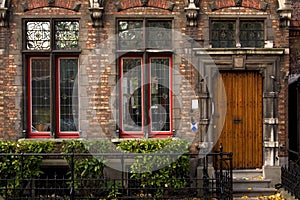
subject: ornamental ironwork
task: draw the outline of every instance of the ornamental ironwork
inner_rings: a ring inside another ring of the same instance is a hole
[[[50,21],[28,21],[26,24],[26,50],[52,50],[51,43],[51,38],[54,38],[54,45],[55,45],[53,49],[61,50],[74,49],[78,49],[79,31],[79,23],[76,21],[59,21],[55,22],[54,27],[54,36],[52,37],[51,29],[52,29]]]
[[[48,21],[31,21],[26,23],[26,40],[27,38],[26,45],[26,49],[31,50],[50,50],[51,39],[50,26],[50,22]]]
[[[143,46],[143,30],[142,32],[143,22],[141,21],[125,21],[121,20],[123,21],[119,21],[118,26],[119,50],[131,49],[141,49]]]
[[[78,48],[79,30],[79,23],[75,21],[61,21],[55,23],[55,48],[58,49],[71,49]]]

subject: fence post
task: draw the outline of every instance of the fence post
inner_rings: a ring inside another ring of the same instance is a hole
[[[234,153],[230,152],[230,183],[231,181],[230,186],[230,198],[233,199],[233,154]]]
[[[220,189],[220,199],[224,199],[224,188],[222,187],[224,187],[223,183],[224,185],[223,178],[223,147],[221,142],[220,147],[220,176],[219,174],[220,180],[220,187],[219,185]]]
[[[74,158],[75,154],[74,149],[74,145],[72,146],[71,161],[71,185],[70,196],[71,200],[74,200],[75,198],[74,191],[75,193],[74,189],[75,187],[74,178],[74,169],[75,171],[74,166]]]

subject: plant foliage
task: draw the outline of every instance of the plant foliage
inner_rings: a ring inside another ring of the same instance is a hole
[[[186,187],[188,183],[187,181],[190,169],[190,165],[189,156],[185,155],[188,151],[189,145],[187,141],[181,140],[163,139],[165,140],[130,140],[122,142],[119,144],[118,148],[126,152],[137,153],[142,154],[137,156],[136,157],[134,163],[130,166],[131,174],[130,178],[134,180],[135,184],[138,183],[140,188],[137,192],[137,195],[141,196],[151,196],[154,198],[158,198],[163,195],[168,191],[168,188],[178,189]]]
[[[28,179],[37,177],[43,173],[40,166],[43,156],[39,155],[32,155],[38,153],[48,153],[53,152],[54,147],[54,143],[50,142],[38,142],[24,141],[18,142],[4,141],[0,141],[0,153],[2,154],[0,157],[0,177],[5,178],[5,181],[0,181],[0,187],[2,188],[6,187],[6,194],[0,194],[0,196],[6,197],[18,195],[18,190],[13,189],[29,183],[25,182]],[[5,191],[4,189],[0,191]]]

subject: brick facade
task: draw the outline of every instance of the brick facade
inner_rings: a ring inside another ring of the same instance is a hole
[[[211,19],[218,19],[240,17],[253,19],[258,16],[265,20],[265,27],[266,41],[273,41],[273,47],[266,48],[263,55],[257,55],[255,51],[241,53],[245,58],[246,67],[252,65],[251,61],[255,63],[255,70],[261,70],[264,77],[264,96],[269,96],[275,91],[274,97],[264,99],[263,114],[264,121],[263,140],[272,143],[271,134],[271,124],[265,121],[273,117],[278,123],[276,136],[278,140],[278,144],[287,147],[288,124],[287,109],[287,88],[289,68],[289,27],[280,26],[280,18],[278,12],[278,2],[270,0],[248,0],[238,1],[210,0],[196,1],[196,6],[200,9],[196,27],[187,26],[186,10],[188,6],[186,0],[176,0],[164,1],[158,0],[140,1],[136,0],[104,1],[103,8],[102,27],[94,27],[91,17],[90,1],[84,0],[63,0],[59,1],[37,0],[28,1],[22,0],[11,1],[9,8],[8,26],[0,27],[0,138],[14,140],[24,137],[26,133],[26,100],[26,83],[24,79],[24,57],[22,53],[23,42],[22,37],[22,19],[41,18],[74,18],[79,19],[80,27],[80,34],[79,45],[81,50],[80,57],[80,108],[82,137],[98,137],[100,132],[103,137],[114,138],[118,137],[115,115],[113,109],[114,105],[110,100],[117,96],[113,91],[118,80],[117,62],[112,54],[115,43],[112,38],[116,33],[116,19],[121,18],[153,18],[162,19],[166,18],[173,19],[173,27],[176,32],[184,34],[196,41],[200,47],[208,50],[216,61],[218,67],[222,67],[227,63],[232,66],[227,70],[237,70],[232,67],[233,57],[239,55],[225,50],[221,53],[210,48],[209,33]],[[180,101],[173,98],[173,121],[175,134],[183,136],[196,134],[190,130],[190,114],[191,106],[190,97],[184,87],[184,81],[178,84],[175,79],[173,87],[180,90],[181,97]],[[195,68],[186,60],[175,56],[173,62],[174,69],[180,72],[187,82],[192,86],[193,90],[199,92],[195,97],[205,105],[209,105],[204,98],[200,99],[201,87],[198,83],[200,79],[195,74]],[[271,153],[283,158],[287,157],[287,148],[278,149],[275,144],[276,152],[265,147],[264,156],[270,157]],[[278,77],[277,89],[273,88],[272,81],[267,78],[274,73]],[[271,101],[275,97],[276,108],[272,109],[267,102]],[[207,124],[203,124],[198,128],[202,131],[207,130]],[[196,146],[200,141],[200,136],[195,136]],[[265,161],[264,164],[270,164],[272,161]],[[277,54],[281,48],[283,53]],[[276,164],[282,164],[275,160]],[[209,115],[209,113],[199,115]]]

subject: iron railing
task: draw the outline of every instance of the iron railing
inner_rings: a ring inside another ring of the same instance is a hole
[[[222,152],[222,148],[221,151],[204,155],[194,154],[183,154],[193,161],[194,165],[188,176],[176,177],[177,181],[187,183],[182,187],[169,187],[165,185],[156,184],[154,187],[151,183],[152,177],[146,177],[147,181],[143,180],[136,175],[134,179],[127,170],[117,172],[112,170],[111,173],[117,173],[120,175],[105,173],[101,177],[92,178],[94,177],[78,177],[74,175],[75,173],[74,163],[77,157],[87,157],[92,155],[79,153],[35,154],[26,153],[20,154],[0,154],[0,158],[13,159],[18,158],[21,162],[25,162],[27,156],[37,156],[46,159],[64,160],[68,156],[70,162],[65,162],[66,166],[46,166],[42,167],[44,173],[41,175],[27,177],[23,175],[13,175],[0,171],[0,199],[10,200],[33,199],[41,200],[44,199],[58,199],[62,200],[89,199],[163,199],[189,199],[193,198],[210,199],[214,198],[219,199],[233,199],[232,194],[232,153]],[[103,156],[118,159],[120,163],[124,164],[132,155],[120,153],[116,154],[102,154],[96,156]],[[160,190],[160,195],[154,198],[154,193]],[[172,175],[169,174],[167,178],[172,181]],[[154,154],[157,156],[166,156],[164,155]],[[109,167],[104,168],[109,171]],[[153,181],[161,181],[157,179]]]
[[[288,166],[282,166],[281,171],[281,183],[282,187],[293,195],[298,199],[300,199],[300,166],[299,162],[300,160],[299,159],[297,160],[290,160]],[[290,150],[289,151],[290,155],[288,156],[291,157],[294,155],[294,158],[298,157],[299,158],[299,156],[297,152]]]

